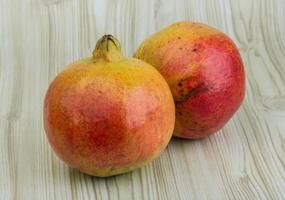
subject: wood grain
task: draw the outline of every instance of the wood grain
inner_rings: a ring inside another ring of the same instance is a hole
[[[195,199],[285,199],[285,33],[285,4],[283,0],[242,0],[238,1],[218,0],[151,0],[147,1],[137,0],[0,0],[0,150],[0,199],[26,199],[30,200],[37,199],[47,200],[56,199],[118,199],[122,200],[133,199],[168,199],[172,200]],[[97,39],[106,33],[113,34],[119,38],[126,54],[130,57],[137,46],[146,36],[178,20],[189,20],[203,22],[218,28],[231,36],[239,47],[246,67],[247,77],[247,88],[246,99],[238,112],[228,124],[218,133],[204,140],[192,141],[173,139],[164,153],[155,161],[140,169],[128,174],[107,178],[90,177],[68,167],[57,158],[50,148],[43,130],[42,113],[43,98],[49,83],[62,68],[76,59],[90,55]]]

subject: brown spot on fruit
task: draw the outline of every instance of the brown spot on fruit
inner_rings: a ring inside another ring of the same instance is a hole
[[[183,90],[180,90],[179,93],[181,96],[175,98],[175,101],[178,102],[182,102],[186,101],[190,98],[194,97],[200,94],[208,91],[209,89],[208,87],[203,84],[201,84],[195,88],[192,89],[185,94],[183,94]]]

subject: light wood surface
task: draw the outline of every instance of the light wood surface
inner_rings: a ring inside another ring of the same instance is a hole
[[[113,199],[127,200],[132,199],[168,199],[172,200],[187,199],[285,199],[285,21],[285,0],[127,0],[0,0],[0,159],[0,199],[34,200]],[[155,161],[140,169],[124,175],[108,178],[90,177],[70,168],[58,159],[52,151],[44,133],[42,117],[43,98],[49,83],[62,68],[74,60],[90,55],[97,39],[106,33],[115,34],[120,40],[127,56],[131,56],[138,44],[148,35],[163,27],[180,20],[190,20],[204,22],[222,30],[232,37],[240,49],[245,64],[247,76],[247,92],[243,105],[229,123],[218,133],[204,140],[195,141],[172,139],[166,151]]]

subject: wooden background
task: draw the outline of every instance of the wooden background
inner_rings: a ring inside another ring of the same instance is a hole
[[[0,0],[0,180],[0,199],[38,200],[109,199],[113,200],[144,199],[168,199],[172,200],[193,199],[285,199],[285,10],[285,0],[134,0]],[[165,152],[155,161],[143,168],[124,175],[108,178],[90,177],[68,167],[55,156],[48,143],[43,130],[42,114],[43,98],[49,83],[64,66],[77,59],[90,55],[97,40],[105,33],[113,34],[119,38],[126,54],[131,56],[138,44],[148,35],[178,20],[191,20],[207,23],[229,34],[238,45],[245,63],[247,75],[247,91],[244,103],[232,120],[218,133],[204,140],[196,141],[173,139]]]

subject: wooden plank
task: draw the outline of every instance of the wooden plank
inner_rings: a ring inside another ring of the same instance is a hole
[[[264,0],[244,0],[238,1],[216,0],[211,1],[201,0],[163,0],[105,0],[0,0],[0,102],[0,199],[69,199],[214,199],[285,199],[285,193],[285,45],[285,13],[285,5],[283,0],[268,1]],[[131,56],[138,45],[146,36],[178,20],[187,20],[200,21],[216,27],[230,35],[238,45],[245,63],[247,75],[247,91],[246,98],[241,108],[231,121],[218,133],[204,140],[192,141],[172,139],[167,149],[158,159],[144,167],[131,173],[109,178],[90,177],[68,167],[56,157],[49,146],[43,130],[42,113],[43,98],[48,85],[58,72],[71,62],[91,54],[97,40],[105,33],[113,34],[120,39],[126,55]]]

